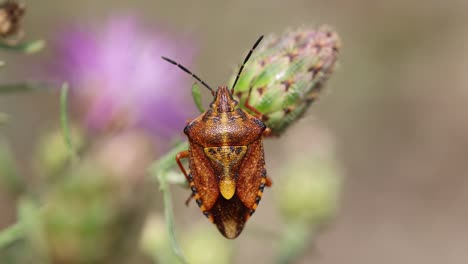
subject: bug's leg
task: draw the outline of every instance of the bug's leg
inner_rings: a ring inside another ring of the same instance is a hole
[[[252,86],[249,90],[249,92],[244,104],[244,107],[253,112],[255,117],[263,121],[265,121],[267,118],[259,111],[254,107],[249,104],[251,92],[252,92]],[[274,137],[274,136],[270,128],[267,127],[264,131],[263,134],[264,137]]]
[[[264,131],[263,133],[263,137],[267,138],[268,137],[276,137],[278,136],[273,134],[271,129],[267,127]]]
[[[186,171],[182,163],[181,164],[181,159],[190,157],[189,156],[189,151],[187,150],[185,151],[179,152],[176,156],[176,161],[179,167],[183,173],[186,178],[187,182],[189,183],[192,181],[191,176],[188,175]],[[194,197],[194,193],[191,193],[191,194],[187,199],[185,203],[188,207],[190,200]]]
[[[247,97],[244,103],[244,107],[249,110],[253,113],[254,113],[254,116],[259,119],[262,120],[265,118],[263,114],[254,107],[249,104],[250,98],[253,88],[254,87],[250,87]]]
[[[188,182],[190,182],[189,177],[183,165],[180,160],[189,157],[189,151],[187,150],[185,151],[179,152],[176,156],[176,161],[180,169],[186,178]]]
[[[265,186],[267,187],[271,187],[273,183],[270,177],[267,176],[266,179]]]
[[[195,195],[194,193],[191,193],[189,197],[186,199],[185,204],[187,206],[188,206],[190,202],[193,198]]]

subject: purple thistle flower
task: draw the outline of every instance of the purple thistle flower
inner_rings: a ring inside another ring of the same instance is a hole
[[[168,138],[182,131],[187,119],[193,115],[194,108],[193,103],[189,100],[190,90],[187,76],[183,72],[175,70],[173,66],[162,60],[161,56],[172,57],[187,65],[192,61],[195,51],[190,40],[179,37],[175,37],[164,32],[150,30],[139,23],[133,17],[113,17],[101,28],[78,26],[70,28],[59,36],[56,47],[58,59],[54,66],[55,76],[70,83],[72,91],[83,109],[86,124],[91,131],[101,131],[122,123],[127,127],[142,128],[157,138]]]

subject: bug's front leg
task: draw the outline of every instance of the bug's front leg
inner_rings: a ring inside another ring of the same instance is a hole
[[[271,187],[273,183],[270,177],[268,175],[266,178],[265,186],[267,187]]]
[[[189,174],[188,175],[181,161],[181,159],[188,158],[189,156],[189,151],[187,150],[185,151],[179,152],[176,156],[176,161],[180,169],[186,178],[187,182],[190,183],[191,181]],[[194,194],[192,192],[191,194],[187,199],[185,203],[188,207],[189,201],[193,198]]]
[[[267,127],[264,131],[263,133],[263,137],[267,138],[268,137],[274,137],[275,135],[273,134],[271,129]]]
[[[244,103],[244,107],[249,110],[253,113],[255,117],[263,121],[266,121],[267,118],[257,109],[249,103],[252,90],[252,87],[250,87],[247,98],[246,99]],[[267,138],[268,137],[274,137],[275,135],[273,134],[271,129],[267,127],[263,133],[263,137]]]
[[[253,113],[255,117],[263,121],[264,117],[264,115],[258,110],[249,103],[251,95],[253,88],[254,87],[250,87],[246,100],[244,102],[244,107],[249,110]]]
[[[180,152],[176,155],[176,161],[180,169],[186,178],[188,182],[189,181],[189,177],[182,163],[181,164],[181,159],[188,158],[189,156],[189,151],[187,150]]]

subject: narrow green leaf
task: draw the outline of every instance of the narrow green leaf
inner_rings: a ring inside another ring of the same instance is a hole
[[[0,49],[6,50],[8,51],[23,52],[21,53],[31,54],[36,53],[40,51],[45,47],[46,43],[44,40],[38,40],[34,41],[21,43],[17,45],[9,45],[4,43],[0,43]]]
[[[34,245],[38,247],[36,253],[38,253],[37,257],[40,259],[40,263],[46,264],[50,263],[46,252],[48,252],[48,244],[46,240],[46,237],[44,228],[43,217],[40,206],[39,207],[38,202],[27,197],[24,197],[18,201],[18,222],[22,227],[22,232],[18,232],[18,238],[27,237]]]
[[[75,160],[77,157],[77,155],[72,142],[69,125],[68,112],[68,90],[69,88],[67,83],[63,83],[61,90],[60,103],[60,115],[62,131],[64,138],[66,144],[68,148],[69,154],[72,160]]]
[[[45,89],[48,87],[43,83],[12,83],[10,84],[1,84],[0,87],[0,94],[4,94],[21,92],[25,92],[41,90]]]
[[[205,112],[205,111],[202,105],[201,98],[201,94],[200,89],[197,83],[193,83],[192,88],[192,96],[195,103],[195,104],[200,112],[201,113]]]

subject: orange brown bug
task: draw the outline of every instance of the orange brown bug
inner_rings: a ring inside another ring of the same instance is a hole
[[[261,120],[261,114],[246,103],[245,107],[253,112],[255,116],[238,107],[238,103],[232,96],[236,84],[245,64],[263,37],[262,35],[256,42],[246,57],[230,90],[225,86],[219,86],[216,92],[196,75],[183,66],[172,60],[165,57],[163,59],[177,66],[192,76],[210,90],[214,98],[209,109],[186,125],[184,132],[187,136],[189,141],[189,150],[177,153],[176,160],[181,170],[189,183],[192,193],[187,202],[193,197],[204,215],[217,226],[219,230],[226,238],[233,239],[237,237],[243,229],[246,222],[255,211],[261,199],[265,186],[270,186],[271,182],[267,176],[265,165],[263,145],[263,137],[269,135],[270,131]],[[189,174],[180,161],[185,158],[189,158]]]

